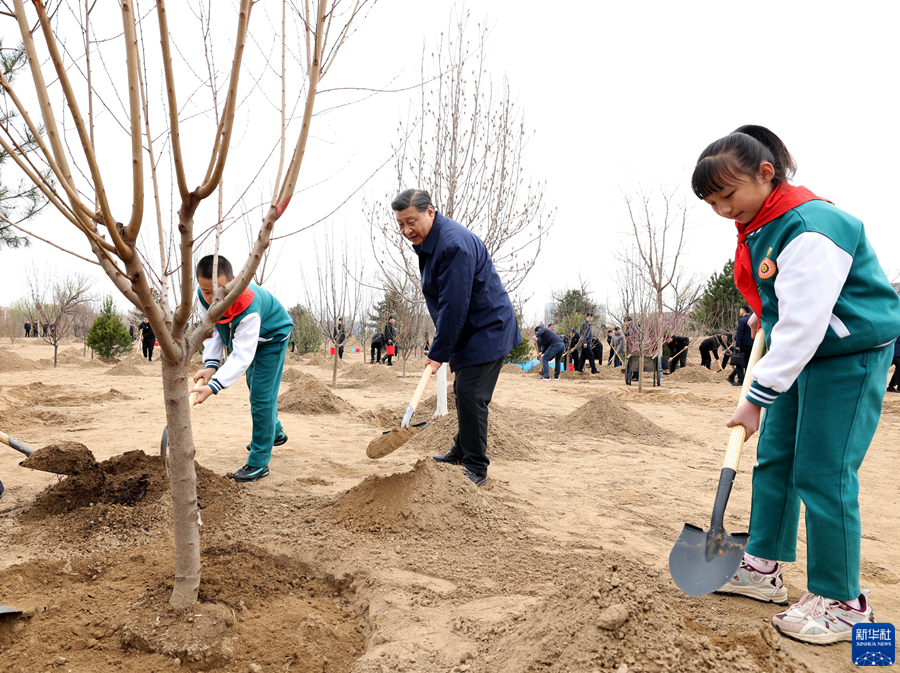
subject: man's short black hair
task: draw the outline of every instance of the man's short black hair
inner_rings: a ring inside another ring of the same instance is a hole
[[[207,255],[198,262],[196,268],[196,275],[198,279],[212,279],[212,275],[214,255]],[[218,265],[217,269],[218,275],[224,275],[226,279],[230,281],[233,277],[233,271],[231,263],[224,256],[218,255]]]

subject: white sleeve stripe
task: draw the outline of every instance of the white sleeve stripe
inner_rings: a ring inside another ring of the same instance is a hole
[[[758,389],[751,388],[748,394],[752,394],[755,396],[766,399],[773,400],[779,396],[766,393]]]
[[[749,397],[759,401],[763,405],[770,405],[774,402],[777,397],[768,396],[764,395],[757,390],[751,389],[748,393],[747,397]]]

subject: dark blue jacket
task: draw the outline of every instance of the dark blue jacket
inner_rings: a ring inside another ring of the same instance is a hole
[[[561,337],[550,329],[541,327],[537,330],[536,335],[540,352],[545,353],[550,346],[558,343],[560,344],[564,342]]]
[[[900,337],[898,337],[894,345],[894,357],[900,357]]]
[[[464,226],[436,212],[432,227],[422,246],[412,246],[418,255],[422,289],[430,315],[436,327],[436,333],[428,355],[431,360],[449,363],[452,371],[494,361],[504,357],[522,341],[513,307],[483,242]]]
[[[747,315],[740,318],[737,325],[735,340],[735,344],[745,355],[749,356],[753,343],[753,338],[748,323],[751,315]]]

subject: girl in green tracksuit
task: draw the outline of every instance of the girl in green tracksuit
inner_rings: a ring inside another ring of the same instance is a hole
[[[699,158],[692,177],[692,190],[721,216],[735,221],[738,233],[734,281],[754,311],[751,327],[755,333],[757,315],[766,335],[768,354],[753,368],[751,389],[727,424],[746,426],[748,436],[760,428],[761,409],[766,409],[757,448],[758,463],[754,470],[749,543],[738,573],[719,591],[787,605],[781,562],[794,562],[801,501],[806,507],[808,588],[801,600],[773,618],[772,623],[783,634],[805,642],[824,644],[851,639],[853,623],[874,621],[873,611],[859,585],[861,532],[858,498],[858,471],[878,424],[894,340],[900,333],[900,298],[891,286],[866,237],[862,222],[802,187],[787,184],[797,167],[782,140],[761,126],[744,126],[708,146]]]

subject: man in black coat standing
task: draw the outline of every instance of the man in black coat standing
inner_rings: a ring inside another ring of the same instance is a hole
[[[337,324],[333,330],[333,338],[339,359],[342,359],[344,350],[344,345],[346,338],[346,333],[343,324],[342,318],[339,318]]]
[[[385,326],[383,336],[384,334],[384,344],[388,347],[394,347],[394,354],[397,354],[396,349],[396,336],[394,324],[394,317],[390,316]],[[389,350],[384,359],[384,363],[388,366],[393,366],[392,360],[393,356]]]
[[[154,332],[148,318],[145,317],[139,327],[142,337],[142,355],[152,362],[152,357],[156,339]]]
[[[580,360],[575,370],[583,372],[586,360],[590,360],[591,370],[593,374],[597,373],[593,351],[592,336],[592,327],[593,315],[589,313],[586,315],[579,331],[579,356]]]
[[[735,365],[733,371],[728,377],[729,382],[734,386],[742,386],[746,369],[746,363],[749,358],[753,343],[753,338],[748,324],[752,311],[748,305],[744,305],[739,310],[739,319],[737,325],[734,346],[735,352],[735,356],[740,356],[743,363],[742,365]]]
[[[489,461],[487,454],[488,407],[505,358],[522,340],[514,309],[484,243],[467,228],[437,212],[427,191],[409,189],[400,193],[391,204],[402,235],[410,241],[418,257],[422,291],[436,330],[425,364],[435,373],[444,361],[455,374],[454,388],[458,420],[458,431],[452,448],[446,453],[433,457],[436,462],[463,465],[463,475],[478,487],[486,484]]]

